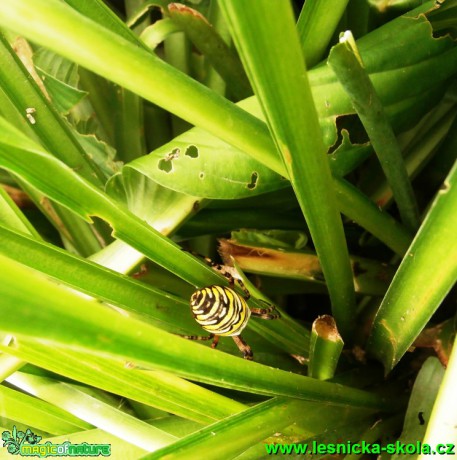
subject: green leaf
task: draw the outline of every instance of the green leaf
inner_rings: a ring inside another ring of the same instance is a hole
[[[454,235],[457,227],[457,164],[455,164],[428,212],[423,223],[402,262],[394,278],[375,318],[368,344],[368,349],[371,354],[381,360],[387,372],[395,366],[425,326],[457,279],[457,240]]]
[[[58,2],[38,0],[31,5],[23,0],[14,1],[7,0],[1,4],[0,22],[3,18],[7,27],[17,27],[31,38],[122,85],[199,126],[244,151],[283,176],[287,173],[280,161],[265,125],[215,94],[203,88],[145,51],[102,28]],[[443,91],[444,87],[440,80],[445,81],[454,71],[456,60],[452,58],[454,44],[448,39],[435,40],[431,37],[430,26],[425,18],[411,19],[432,6],[431,2],[407,16],[393,21],[364,39],[360,44],[361,51],[369,72],[375,72],[373,80],[384,104],[393,106],[388,111],[393,124],[399,129],[415,121],[413,114],[419,117],[427,106],[436,102],[437,93]],[[336,140],[335,120],[338,115],[353,113],[348,98],[344,96],[334,76],[325,68],[320,67],[309,73],[313,89],[313,97],[318,108],[326,145],[331,146]],[[340,204],[344,213],[352,219],[366,222],[364,210],[346,203]],[[60,46],[63,35],[72,46],[64,47]],[[402,51],[400,59],[393,59],[398,53],[398,43]],[[86,32],[83,36],[79,31],[83,22]],[[436,68],[443,70],[437,80]],[[371,225],[369,231],[376,231],[377,225]],[[407,65],[408,72],[404,71],[403,65]],[[95,42],[99,43],[96,48],[91,45]],[[390,233],[382,230],[381,235]],[[415,43],[408,49],[408,43]]]
[[[85,0],[65,0],[66,5],[67,4],[76,11],[88,17],[99,24],[124,38],[134,44],[141,45],[141,42],[132,30],[125,26],[122,20],[101,0],[93,0],[89,1]]]
[[[89,216],[98,216],[107,221],[113,227],[115,236],[152,260],[196,287],[218,284],[228,285],[227,279],[214,271],[203,261],[184,251],[176,244],[130,212],[123,206],[78,176],[61,162],[47,154],[0,118],[0,153],[0,164],[22,177],[35,187],[79,215],[86,220],[90,220]],[[279,342],[292,353],[301,353],[300,340],[294,340],[290,330],[284,324],[261,325],[261,323],[254,323],[248,326],[267,334],[274,343]],[[248,302],[258,307],[258,303],[254,298]],[[45,169],[49,175],[44,177],[39,173]]]
[[[40,76],[45,83],[44,83],[48,92],[52,98],[53,104],[60,113],[64,114],[68,113],[71,109],[85,97],[87,93],[71,87],[62,83],[62,82],[43,70],[37,69]]]
[[[143,315],[152,323],[167,330],[179,332],[199,331],[190,315],[181,314],[188,311],[188,302],[165,292],[108,269],[44,242],[38,242],[24,235],[20,235],[0,226],[0,253],[43,273],[58,281],[98,299],[115,305],[126,310]],[[75,272],[79,273],[77,278],[73,277]]]
[[[153,50],[159,45],[170,35],[176,32],[181,31],[180,27],[174,22],[170,19],[163,19],[155,21],[152,25],[145,28],[141,34],[141,39],[149,48]]]
[[[116,200],[125,204],[131,212],[145,220],[150,225],[165,235],[172,235],[181,224],[207,205],[209,201],[197,196],[180,193],[170,188],[161,186],[146,174],[138,173],[136,167],[123,167],[121,173],[115,175],[107,182],[106,189],[107,193]],[[137,160],[131,163],[138,164]]]
[[[257,246],[287,249],[302,249],[308,244],[308,238],[306,233],[297,231],[268,230],[264,231],[261,231],[239,230],[241,231],[232,232],[231,239],[236,241],[241,244],[252,244]]]
[[[173,21],[184,31],[196,47],[208,60],[220,76],[224,79],[227,84],[228,90],[237,100],[243,99],[253,94],[249,82],[239,59],[235,52],[227,45],[207,19],[195,10],[179,3],[170,3],[168,6],[168,12]]]
[[[99,185],[102,175],[96,166],[88,159],[86,154],[75,138],[69,127],[48,100],[20,61],[3,36],[0,36],[0,83],[3,89],[14,103],[16,107],[44,145],[58,158],[65,162],[69,166],[78,170],[81,175],[93,183]],[[27,116],[27,109],[34,110],[31,114],[35,120],[33,124]]]
[[[332,304],[332,310],[342,335],[347,336],[353,328],[351,318],[355,312],[355,297],[347,247],[332,185],[332,179],[318,117],[294,24],[292,9],[288,3],[280,3],[272,10],[268,1],[246,2],[236,0],[220,2],[240,53],[249,75],[251,83],[264,111],[269,126],[310,231],[326,280]],[[278,66],[280,61],[287,65]],[[277,37],[272,43],[271,36]]]
[[[438,392],[429,421],[423,443],[427,443],[432,446],[436,446],[445,439],[453,442],[446,445],[446,453],[450,454],[450,447],[455,445],[457,438],[457,426],[456,413],[457,405],[454,396],[454,391],[457,374],[457,349],[456,343],[455,339],[450,359]]]
[[[344,344],[338,332],[334,319],[328,315],[324,315],[318,317],[313,323],[311,334],[309,359],[308,368],[308,376],[322,380],[330,379],[334,376],[338,361],[343,348]]]
[[[393,192],[403,222],[411,232],[416,230],[419,225],[419,214],[418,207],[402,156],[399,144],[385,113],[384,108],[372,83],[366,71],[353,37],[350,32],[346,32],[340,39],[340,43],[332,48],[328,59],[328,63],[335,73],[348,94],[366,130]]]
[[[27,395],[21,392],[0,385],[0,396],[2,400],[2,416],[7,415],[11,418],[25,424],[55,435],[70,433],[84,429],[89,429],[94,425],[81,421],[78,417],[74,416],[50,403],[44,401]]]
[[[305,58],[307,67],[311,68],[324,58],[324,53],[329,43],[348,4],[348,0],[307,0],[304,4],[297,23],[297,29]]]
[[[444,369],[437,358],[431,357],[426,360],[422,366],[416,378],[409,401],[404,420],[403,430],[398,440],[404,444],[414,443],[418,440],[423,440],[430,418],[433,406],[444,375]],[[392,460],[399,460],[403,458],[406,460],[414,460],[418,455],[393,454]]]
[[[55,347],[51,349],[31,338],[30,340],[20,340],[19,347],[1,346],[4,351],[57,374],[120,396],[130,400],[193,420],[203,423],[210,423],[245,409],[244,405],[221,395],[213,391],[206,389],[166,372],[153,371],[137,368],[132,361],[125,363],[62,347]]]
[[[60,113],[66,114],[88,94],[84,91],[81,91],[78,87],[79,79],[77,65],[41,47],[33,56],[33,62],[46,90],[54,105]]]
[[[0,224],[12,228],[22,232],[33,235],[37,239],[42,239],[37,232],[11,198],[1,185],[0,187]]]
[[[0,315],[6,315],[12,304],[16,305],[16,315],[9,315],[9,321],[2,324],[2,331],[25,339],[40,338],[50,344],[70,346],[75,349],[131,362],[151,369],[169,371],[179,376],[218,386],[269,395],[273,394],[311,400],[323,400],[339,404],[350,404],[358,406],[387,410],[397,403],[368,392],[336,384],[316,380],[264,366],[222,353],[170,334],[131,317],[126,317],[96,301],[84,299],[77,293],[55,284],[32,270],[1,256],[0,261],[4,269],[1,274],[0,291]]]
[[[139,447],[149,450],[165,445],[173,441],[175,437],[111,406],[87,394],[75,385],[56,381],[49,378],[17,372],[7,379],[8,382],[24,391],[30,392],[42,399],[66,410],[81,419],[88,421],[93,425],[100,427]]]
[[[259,160],[272,169],[283,175],[285,171],[278,157],[265,125],[238,109],[221,97],[205,89],[141,48],[100,26],[55,0],[37,0],[31,5],[25,0],[5,0],[1,5],[0,19],[5,27],[18,28],[30,38],[129,89],[228,142]],[[393,21],[363,39],[359,46],[368,71],[378,73],[372,79],[384,105],[394,104],[405,97],[409,103],[394,106],[388,112],[398,127],[412,124],[423,112],[424,97],[429,105],[436,102],[436,93],[430,94],[430,88],[444,88],[442,83],[454,72],[457,61],[452,58],[454,44],[449,40],[435,40],[431,37],[429,24],[425,18],[414,19],[420,12],[429,10],[434,3],[430,2],[408,16]],[[327,69],[321,67],[310,73],[313,95],[320,114],[327,146],[336,142],[335,118],[342,114],[353,113],[348,98],[344,96],[335,78]],[[70,46],[62,46],[61,36],[66,36]],[[80,34],[81,24],[84,24],[85,34]],[[436,67],[441,70],[437,79]],[[98,47],[91,46],[96,42]]]
[[[310,404],[303,401],[293,400],[286,398],[274,398],[215,424],[206,427],[164,448],[142,457],[141,460],[149,460],[166,458],[173,459],[189,459],[198,458],[202,451],[209,451],[214,458],[233,458],[246,450],[254,444],[280,431],[292,423],[299,423],[301,419],[307,417],[307,410]]]
[[[128,164],[125,168],[132,168],[163,186],[185,194],[215,199],[235,199],[249,197],[286,187],[290,184],[283,178],[265,166],[239,150],[198,128],[194,128],[177,137],[148,155]]]

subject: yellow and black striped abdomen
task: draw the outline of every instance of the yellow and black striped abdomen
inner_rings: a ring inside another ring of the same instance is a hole
[[[246,325],[250,315],[250,310],[245,300],[233,290],[227,287],[214,285],[197,290],[193,293],[190,302],[192,313],[196,321],[207,331],[215,335],[228,336],[234,336],[239,335]]]

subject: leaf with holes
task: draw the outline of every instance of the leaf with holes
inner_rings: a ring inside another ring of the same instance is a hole
[[[253,196],[276,190],[288,186],[289,182],[279,175],[239,150],[198,128],[194,128],[179,136],[172,141],[160,147],[148,155],[140,158],[128,164],[125,168],[132,168],[163,186],[179,192],[195,196],[216,199],[235,199]]]

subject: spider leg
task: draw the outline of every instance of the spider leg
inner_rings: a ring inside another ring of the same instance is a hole
[[[236,278],[229,272],[228,272],[224,266],[216,263],[205,257],[205,261],[213,268],[220,272],[222,276],[224,276],[228,281],[231,288],[236,284],[240,287],[244,294],[244,299],[247,300],[251,297],[250,293],[243,282],[240,278]]]
[[[229,272],[225,266],[215,262],[209,258],[198,254],[194,252],[190,253],[197,257],[203,258],[206,264],[219,272],[223,276],[228,280],[229,286],[233,288],[236,282],[243,292],[245,300],[248,300],[251,296],[249,291],[246,287],[241,279],[235,277]]]
[[[212,339],[216,336],[213,334],[209,334],[209,336],[205,336],[187,335],[180,335],[181,337],[186,339],[188,340],[203,341],[207,341]]]
[[[251,308],[251,315],[258,318],[268,320],[272,320],[277,319],[281,317],[279,313],[275,314],[271,314],[269,310],[258,309],[256,308]],[[275,309],[271,310],[272,311]]]
[[[214,336],[213,341],[211,345],[211,349],[212,347],[213,349],[217,347],[219,341],[219,337],[221,336],[215,335]]]
[[[266,307],[264,308],[251,308],[251,314],[255,317],[261,318],[262,319],[271,320],[276,319],[281,317],[280,313],[276,310],[275,306],[268,303],[261,299],[256,300],[266,305]],[[272,312],[276,312],[274,313],[272,315]]]
[[[253,353],[249,345],[242,339],[240,335],[236,336],[232,336],[233,339],[239,349],[243,354],[244,359],[251,360],[253,359]]]
[[[211,343],[211,348],[216,348],[218,344],[219,340],[219,336],[214,334],[210,334],[207,336],[201,336],[191,335],[193,336],[186,335],[182,335],[180,336],[188,340],[203,341],[213,340],[212,345]]]
[[[233,287],[235,283],[240,287],[244,294],[244,299],[249,300],[251,296],[250,292],[246,287],[242,280],[238,278],[235,279],[232,274],[227,271],[224,266],[214,262],[210,258],[205,257],[204,259],[207,264],[221,273],[228,281],[230,286]],[[280,313],[276,311],[276,307],[261,299],[256,299],[267,306],[264,308],[251,308],[251,314],[256,317],[263,319],[270,320],[276,319],[281,317]],[[274,315],[270,313],[275,312]]]

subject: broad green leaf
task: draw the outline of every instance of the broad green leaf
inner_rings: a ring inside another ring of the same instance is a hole
[[[125,203],[130,211],[143,219],[158,231],[167,236],[171,235],[188,219],[207,205],[208,201],[197,196],[187,195],[177,192],[172,189],[163,187],[145,175],[138,173],[135,168],[125,167],[120,174],[114,175],[108,182],[106,188],[107,193],[118,201]]]
[[[77,65],[43,48],[41,48],[38,52],[33,55],[33,62],[46,90],[54,105],[60,113],[66,114],[78,103],[85,97],[87,93],[78,89],[78,85],[79,79],[77,69]]]
[[[41,79],[47,83],[45,85],[49,95],[51,95],[54,106],[60,113],[65,114],[85,97],[86,93],[77,89],[64,84],[59,80],[44,71],[37,69]]]
[[[195,128],[181,135],[147,155],[130,163],[125,167],[134,169],[167,188],[190,195],[216,199],[232,199],[253,196],[282,188],[288,186],[288,181],[265,166],[239,150],[198,128]]]

